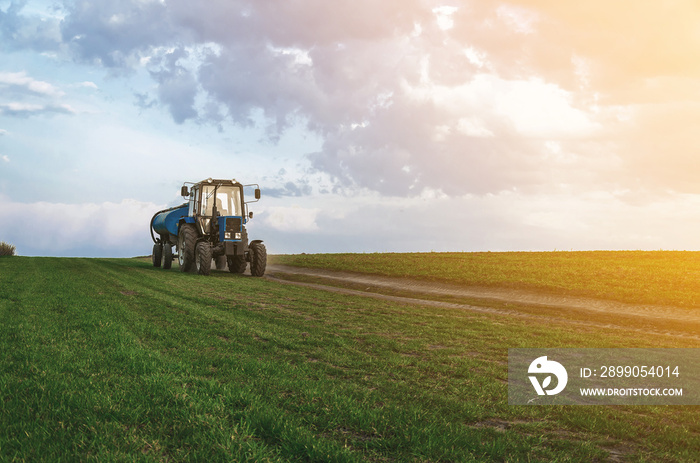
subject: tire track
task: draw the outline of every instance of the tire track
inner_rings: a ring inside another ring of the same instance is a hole
[[[540,294],[521,290],[475,287],[467,287],[399,278],[278,265],[268,265],[266,278],[276,282],[351,295],[367,297],[401,303],[467,310],[473,312],[529,319],[554,321],[583,327],[616,328],[639,332],[680,337],[686,339],[700,340],[700,312],[696,310],[666,306],[638,305],[588,298]],[[561,317],[543,312],[539,314],[526,313],[515,308],[511,310],[403,296],[397,296],[368,291],[372,290],[397,290],[408,294],[459,297],[561,309],[572,309],[577,311],[590,313],[591,318],[580,320]],[[284,279],[284,275],[300,275],[323,279],[329,281],[328,285],[316,283],[301,282]],[[367,291],[334,286],[331,283],[339,284],[348,283],[366,285]],[[596,314],[623,318],[606,322],[599,322],[591,320]],[[673,327],[658,326],[672,321]],[[630,320],[637,320],[641,323],[630,324]],[[638,327],[642,324],[648,325],[644,327]]]

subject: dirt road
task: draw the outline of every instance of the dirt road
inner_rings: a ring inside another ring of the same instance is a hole
[[[408,279],[278,265],[267,265],[267,278],[281,282],[332,291],[407,303],[456,308],[479,312],[531,318],[540,317],[591,326],[617,327],[692,338],[700,340],[700,311],[686,308],[649,305],[637,305],[605,300],[538,293],[528,291],[479,287],[467,287]],[[443,302],[430,298],[455,298],[458,302]],[[459,299],[478,300],[479,304],[462,303]],[[292,281],[301,279],[309,281]],[[493,308],[487,303],[492,302]]]

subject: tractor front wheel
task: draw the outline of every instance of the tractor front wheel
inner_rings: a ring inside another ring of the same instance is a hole
[[[195,250],[197,235],[195,227],[190,224],[182,224],[178,234],[178,244],[177,248],[179,265],[182,272],[189,272],[193,265],[195,260]]]
[[[250,260],[251,264],[250,267],[251,275],[257,277],[262,277],[265,273],[267,257],[265,245],[260,242],[254,242],[249,245],[250,255]]]
[[[212,258],[212,246],[207,242],[203,241],[198,243],[197,243],[195,251],[195,258],[197,273],[201,275],[209,275],[211,270]]]

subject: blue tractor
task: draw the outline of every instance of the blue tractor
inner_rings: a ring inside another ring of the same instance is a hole
[[[262,240],[249,241],[245,224],[253,217],[253,213],[248,211],[248,202],[257,202],[260,198],[260,189],[257,184],[243,185],[235,180],[219,180],[210,178],[197,183],[186,182],[181,189],[181,195],[189,199],[187,203],[157,212],[152,218],[150,230],[154,244],[152,258],[154,267],[171,268],[173,260],[173,246],[175,246],[180,269],[184,272],[193,271],[203,275],[210,275],[213,260],[216,268],[222,270],[226,268],[232,273],[243,273],[250,262],[250,274],[261,278],[265,273],[267,257],[266,250]],[[254,201],[246,202],[244,198],[244,187],[254,188]]]

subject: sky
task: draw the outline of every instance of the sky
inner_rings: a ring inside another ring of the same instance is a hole
[[[419,0],[211,0],[199,3],[182,0],[0,1],[0,240],[13,244],[20,255],[122,257],[151,254],[149,223],[155,211],[182,203],[180,185],[212,177],[259,184],[263,197],[250,207],[255,215],[248,227],[250,239],[263,239],[270,253],[700,249],[700,129],[700,4],[693,0],[671,1]]]

